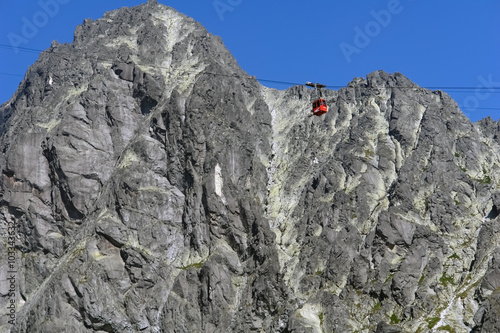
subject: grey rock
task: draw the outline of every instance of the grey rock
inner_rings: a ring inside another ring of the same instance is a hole
[[[153,0],[143,5],[109,12],[100,20],[86,20],[76,29],[73,44],[53,44],[30,68],[14,96],[0,107],[1,182],[0,221],[2,249],[9,249],[9,227],[15,226],[15,260],[10,263],[7,252],[0,255],[1,332],[354,332],[408,332],[451,329],[457,332],[493,332],[499,330],[500,253],[497,239],[500,196],[497,177],[500,167],[499,124],[488,118],[472,125],[446,93],[421,88],[399,73],[375,72],[354,80],[338,91],[324,91],[330,111],[321,118],[308,118],[314,92],[301,85],[282,91],[266,88],[244,72],[217,36],[210,35],[199,23]],[[16,324],[9,323],[7,305],[15,298]],[[12,263],[17,271],[12,298],[8,270]]]
[[[375,333],[398,333],[402,332],[400,328],[396,325],[390,325],[384,322],[380,322],[377,326]]]

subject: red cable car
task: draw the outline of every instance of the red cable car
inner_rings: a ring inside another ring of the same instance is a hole
[[[328,109],[327,105],[326,100],[322,98],[322,90],[320,90],[326,86],[324,85],[319,83],[315,83],[307,82],[306,85],[314,88],[318,91],[319,97],[319,99],[315,100],[312,105],[312,114],[316,116],[320,116],[326,113],[327,113]]]
[[[313,104],[312,113],[316,116],[320,116],[326,113],[327,113],[327,105],[325,99],[320,98],[320,99],[317,100],[313,102]]]

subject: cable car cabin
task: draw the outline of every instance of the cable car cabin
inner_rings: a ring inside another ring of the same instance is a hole
[[[313,102],[313,106],[312,113],[316,116],[320,116],[326,113],[327,113],[327,105],[325,99],[319,99]]]

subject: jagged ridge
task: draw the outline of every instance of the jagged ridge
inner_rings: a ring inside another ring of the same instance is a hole
[[[18,226],[17,324],[12,327],[2,315],[2,331],[23,332],[72,332],[249,331],[282,332],[426,331],[440,328],[464,332],[497,330],[499,273],[496,237],[498,209],[498,125],[490,119],[472,125],[446,93],[422,89],[399,73],[375,72],[352,81],[346,88],[325,93],[331,110],[322,118],[308,118],[312,93],[303,86],[281,91],[266,88],[242,71],[218,37],[212,36],[197,22],[151,0],[145,5],[117,10],[96,21],[87,20],[76,31],[72,45],[53,44],[30,69],[15,95],[1,107],[2,182],[1,223],[4,231],[10,223]],[[1,256],[2,273],[7,271],[8,260]],[[10,297],[2,296],[3,310]]]

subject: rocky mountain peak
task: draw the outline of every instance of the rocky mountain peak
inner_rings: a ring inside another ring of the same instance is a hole
[[[1,106],[1,176],[0,227],[7,233],[15,229],[15,239],[1,238],[2,248],[15,249],[0,257],[1,332],[355,332],[425,332],[436,330],[491,332],[498,330],[499,247],[496,238],[500,205],[497,175],[500,167],[498,124],[488,119],[472,125],[446,93],[421,88],[399,73],[374,72],[351,82],[344,88],[324,92],[330,111],[322,117],[308,117],[314,93],[302,85],[281,91],[264,87],[242,70],[218,37],[210,35],[199,23],[153,0],[143,5],[110,12],[97,21],[87,20],[76,29],[73,44],[54,44],[32,65],[13,97]]]

